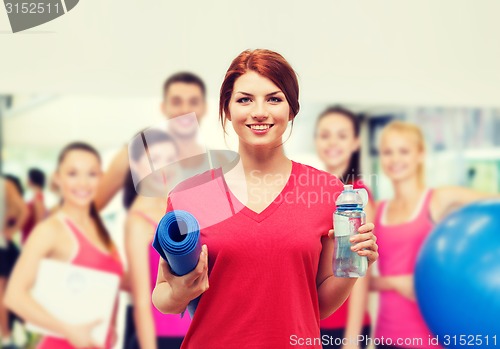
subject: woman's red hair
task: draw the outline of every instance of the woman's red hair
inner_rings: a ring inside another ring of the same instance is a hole
[[[226,74],[220,90],[219,116],[222,125],[225,130],[226,115],[229,114],[229,104],[236,79],[248,71],[254,71],[272,81],[284,94],[290,107],[290,113],[293,118],[298,114],[300,107],[298,99],[299,97],[299,90],[297,76],[295,72],[287,61],[281,55],[276,52],[264,49],[256,49],[254,50],[246,50],[239,54],[232,62]]]

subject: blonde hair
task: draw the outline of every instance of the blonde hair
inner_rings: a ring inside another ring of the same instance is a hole
[[[397,121],[392,121],[383,128],[380,137],[380,141],[379,145],[381,144],[383,139],[387,137],[389,133],[393,132],[401,134],[403,133],[408,135],[412,135],[416,142],[417,147],[420,152],[425,153],[426,149],[425,144],[425,139],[422,131],[418,125],[408,122],[396,120]],[[418,179],[421,184],[425,184],[425,168],[424,161],[418,165],[417,172]]]

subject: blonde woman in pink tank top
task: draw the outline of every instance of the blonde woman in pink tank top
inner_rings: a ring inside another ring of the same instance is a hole
[[[101,174],[101,163],[97,151],[86,143],[71,143],[63,149],[59,157],[58,166],[55,177],[62,201],[57,213],[52,215],[36,226],[26,242],[12,275],[5,299],[7,306],[24,320],[63,336],[63,338],[48,336],[43,338],[38,347],[40,349],[97,348],[90,333],[99,322],[77,325],[73,325],[60,321],[35,301],[30,292],[36,278],[38,266],[42,259],[47,258],[114,274],[122,278],[123,266],[113,242],[98,214],[93,202]],[[114,328],[118,298],[117,296],[114,310],[112,325],[108,333],[104,349],[111,349],[116,341],[116,332]]]
[[[379,265],[380,276],[371,278],[370,290],[380,292],[380,300],[374,338],[381,344],[377,348],[437,348],[428,344],[430,332],[419,311],[415,296],[413,276],[417,255],[422,244],[434,225],[454,210],[471,202],[486,198],[491,195],[476,192],[465,188],[449,186],[430,189],[426,187],[424,175],[425,144],[423,135],[418,126],[400,121],[393,121],[381,133],[380,152],[380,159],[382,170],[392,182],[394,197],[377,205],[375,222],[377,239],[380,251]]]

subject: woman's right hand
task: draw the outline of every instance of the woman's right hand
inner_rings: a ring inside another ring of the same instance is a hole
[[[73,347],[78,348],[100,348],[100,346],[96,345],[92,337],[92,332],[95,327],[102,321],[100,320],[96,320],[87,324],[75,325],[70,325],[66,326],[65,330],[63,335],[70,343]]]
[[[208,272],[208,250],[206,245],[203,244],[198,263],[194,270],[187,274],[182,276],[177,276],[171,273],[170,267],[167,262],[161,259],[160,264],[162,270],[163,276],[170,286],[171,288],[171,296],[173,301],[178,304],[187,305],[192,300],[196,298],[206,291],[209,287]]]

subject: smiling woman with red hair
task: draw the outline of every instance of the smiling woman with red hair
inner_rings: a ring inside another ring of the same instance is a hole
[[[197,267],[189,274],[180,277],[172,275],[167,264],[162,259],[153,298],[154,305],[163,313],[181,313],[191,300],[203,294],[181,348],[287,348],[306,343],[315,348],[321,348],[319,321],[332,313],[344,302],[356,280],[335,278],[332,272],[333,244],[332,216],[335,198],[342,189],[342,183],[334,176],[288,159],[284,153],[283,137],[289,122],[293,122],[299,110],[299,90],[296,74],[287,61],[278,53],[267,50],[243,51],[234,59],[227,72],[220,93],[220,118],[223,128],[229,120],[238,137],[240,156],[246,183],[246,192],[238,192],[238,180],[232,180],[230,173],[216,178],[227,195],[231,202],[240,204],[241,210],[229,218],[217,224],[201,229],[202,250]],[[378,257],[372,223],[360,227],[360,233],[353,240],[353,247],[358,254],[367,256],[371,265]],[[189,204],[178,207],[176,197],[188,194],[196,202],[211,197],[199,195],[196,186],[187,191],[172,190],[167,210],[180,209],[190,210]],[[200,176],[214,176],[208,172]],[[188,185],[192,178],[182,183]]]

